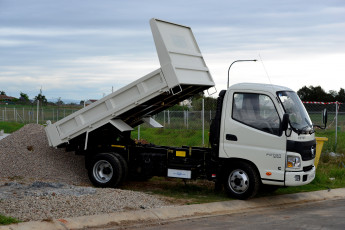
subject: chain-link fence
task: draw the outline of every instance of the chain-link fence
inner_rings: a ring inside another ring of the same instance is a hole
[[[202,104],[200,107],[201,111],[185,110],[178,111],[166,110],[155,115],[153,118],[161,124],[167,129],[178,129],[209,130],[210,124],[215,115],[215,106],[216,100],[208,101],[206,105]],[[80,107],[71,108],[49,107],[44,107],[38,108],[33,106],[29,107],[23,107],[19,108],[2,106],[0,109],[0,121],[4,121],[26,123],[46,123],[47,120],[54,122],[63,118],[77,111]],[[326,108],[328,112],[328,121],[326,130],[335,130],[337,136],[337,132],[345,132],[345,105],[337,102],[328,103],[318,102],[303,102],[309,114],[313,124],[322,125],[322,111]],[[337,143],[337,139],[333,140],[329,140],[335,143]],[[144,124],[142,127],[149,127]],[[208,141],[204,140],[203,143]]]
[[[25,123],[38,123],[42,124],[49,120],[53,122],[57,121],[77,111],[79,108],[61,108],[55,107],[57,108],[51,107],[46,108],[44,107],[40,108],[34,107],[0,107],[0,121],[14,122]]]
[[[27,123],[36,123],[37,121],[42,124],[49,120],[53,122],[57,121],[77,111],[79,108],[42,107],[37,109],[37,107],[10,107],[2,106],[0,109],[0,121]],[[209,110],[205,109],[200,111],[181,110],[181,111],[166,110],[155,115],[153,118],[168,129],[187,129],[200,130],[204,126],[205,130],[209,128],[211,121],[215,115],[215,110]],[[335,129],[336,126],[338,131],[345,131],[345,105],[340,103],[304,102],[304,104],[309,114],[313,124],[322,125],[322,111],[326,108],[328,112],[328,120],[327,129]]]
[[[305,107],[308,112],[313,124],[316,124],[321,125],[322,123],[322,111],[327,108],[328,114],[328,118],[327,129],[335,129],[336,126],[338,131],[345,131],[345,105],[341,103],[337,102],[303,102]]]
[[[171,129],[189,129],[198,130],[202,129],[202,125],[204,124],[204,127],[209,127],[211,121],[215,114],[215,111],[190,111],[186,110],[182,111],[174,111],[166,110],[152,117],[155,119],[155,120],[164,126],[164,128]]]

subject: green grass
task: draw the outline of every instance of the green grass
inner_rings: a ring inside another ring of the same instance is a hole
[[[11,122],[4,122],[0,121],[0,130],[4,130],[5,133],[11,133],[23,127],[26,124],[21,123]]]
[[[202,131],[200,130],[173,129],[162,129],[144,128],[140,128],[140,139],[143,139],[149,142],[157,145],[176,146],[180,146],[184,145],[189,146],[202,146]],[[138,136],[137,128],[132,133],[132,138],[137,140]],[[204,133],[205,143],[206,147],[208,143],[208,130]]]
[[[174,203],[186,205],[192,204],[196,204],[229,200],[229,199],[224,192],[215,192],[214,187],[214,183],[206,180],[185,180],[172,178],[158,177],[154,177],[147,181],[129,181],[120,187],[123,189],[127,189],[144,192],[146,193],[160,195],[166,197]]]
[[[323,148],[323,152],[333,152],[345,154],[345,132],[343,131],[338,131],[337,134],[337,145],[335,145],[335,130],[324,130],[326,131],[321,130],[317,130],[316,132],[316,136],[319,137],[327,137],[328,139],[329,140],[325,142]]]
[[[19,223],[20,221],[16,219],[11,217],[7,217],[0,214],[0,225],[7,225],[15,223]]]

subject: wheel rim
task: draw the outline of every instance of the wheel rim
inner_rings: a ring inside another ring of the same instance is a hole
[[[247,191],[247,190],[249,186],[249,179],[248,175],[244,171],[240,169],[235,169],[237,170],[232,171],[229,176],[228,181],[229,186],[232,191],[237,194],[242,194]]]
[[[111,179],[113,176],[113,169],[111,165],[108,161],[102,160],[100,160],[94,164],[93,171],[93,175],[96,180],[100,183],[106,183],[111,180]]]

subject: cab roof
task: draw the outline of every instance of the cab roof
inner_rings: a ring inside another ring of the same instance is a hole
[[[229,87],[229,90],[248,90],[261,91],[270,92],[274,94],[278,91],[293,91],[293,90],[287,87],[270,84],[254,83],[237,83],[239,84],[235,84]]]

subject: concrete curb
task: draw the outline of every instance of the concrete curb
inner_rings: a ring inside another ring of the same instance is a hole
[[[186,218],[225,214],[239,213],[254,209],[265,208],[273,206],[277,206],[299,204],[310,202],[320,201],[330,199],[340,199],[345,198],[345,188],[341,188],[339,189],[327,190],[312,192],[301,193],[258,198],[246,201],[236,200],[194,205],[179,206],[158,208],[147,210],[142,210],[122,212],[107,214],[69,218],[47,221],[33,221],[5,226],[1,226],[0,230],[15,230],[44,229],[60,230],[73,229],[81,229],[91,227],[97,227],[109,225],[120,225],[126,223],[137,223],[151,221],[160,222]]]

